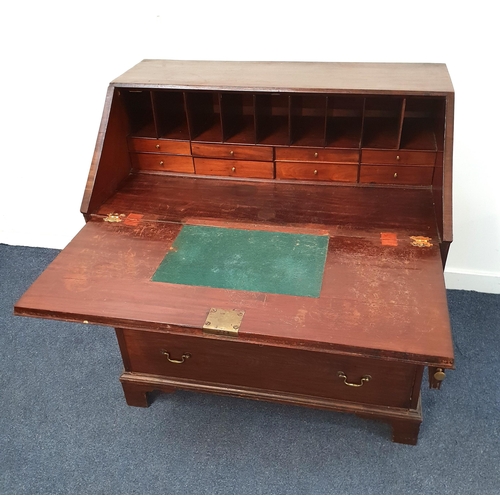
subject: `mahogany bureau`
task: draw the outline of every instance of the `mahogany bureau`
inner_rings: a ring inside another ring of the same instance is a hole
[[[82,206],[86,225],[14,306],[17,315],[108,325],[115,328],[125,369],[120,379],[128,405],[148,406],[148,392],[187,389],[348,412],[389,422],[395,442],[416,444],[421,420],[420,392],[424,368],[428,366],[430,386],[437,389],[454,360],[443,270],[452,236],[451,186],[454,92],[445,64],[388,64],[178,61],[144,60],[110,84]]]

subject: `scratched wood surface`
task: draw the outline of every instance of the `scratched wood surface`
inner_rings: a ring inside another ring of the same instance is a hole
[[[254,343],[296,346],[432,364],[444,367],[453,365],[453,354],[447,305],[438,244],[426,249],[413,247],[404,233],[381,233],[380,228],[361,231],[346,224],[341,227],[320,223],[314,231],[318,234],[331,234],[320,298],[288,296],[152,282],[151,278],[183,225],[153,221],[131,215],[123,223],[108,223],[97,217],[86,225],[19,301],[14,308],[17,314],[77,321],[156,331],[175,331],[175,324],[184,332],[201,335],[201,328],[211,307],[236,308],[246,310],[238,339]],[[312,213],[299,211],[292,227],[283,226],[287,230],[300,231],[301,225]],[[218,224],[227,227],[238,227],[246,217],[221,219],[219,210]],[[311,231],[311,224],[304,224],[304,232]],[[256,207],[243,207],[251,213]],[[166,197],[164,203],[173,203]]]
[[[431,191],[426,189],[411,189],[383,187],[368,187],[362,190],[354,186],[255,182],[221,179],[136,174],[95,212],[99,215],[114,213],[140,213],[144,220],[156,220],[189,223],[203,222],[209,224],[220,221],[253,225],[253,227],[264,225],[279,227],[309,227],[317,230],[336,231],[355,231],[379,238],[378,232],[395,231],[402,237],[419,234],[438,239]]]

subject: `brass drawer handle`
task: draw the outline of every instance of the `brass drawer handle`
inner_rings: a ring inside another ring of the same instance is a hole
[[[372,379],[370,375],[364,375],[361,379],[360,384],[351,383],[347,382],[347,376],[344,372],[340,371],[338,373],[339,378],[343,378],[344,384],[350,387],[359,387],[363,386],[364,382],[368,382]]]
[[[170,359],[170,353],[164,350],[162,350],[162,354],[165,355],[168,361],[175,364],[181,364],[185,362],[185,360],[191,357],[191,355],[190,353],[186,353],[182,354],[181,359],[181,360]]]

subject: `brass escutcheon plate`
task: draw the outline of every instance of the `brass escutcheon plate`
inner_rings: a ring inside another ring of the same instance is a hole
[[[211,308],[208,314],[205,322],[203,326],[203,331],[207,333],[231,335],[232,336],[238,336],[240,326],[245,312],[243,310],[233,309],[228,310],[215,308]]]

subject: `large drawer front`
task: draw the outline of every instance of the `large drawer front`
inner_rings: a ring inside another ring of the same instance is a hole
[[[244,387],[329,398],[336,400],[392,406],[406,408],[410,406],[410,400],[417,369],[415,365],[398,362],[388,362],[359,357],[338,355],[292,348],[263,346],[230,340],[127,330],[123,330],[130,371],[205,382],[223,383]],[[345,375],[339,377],[339,371]]]

